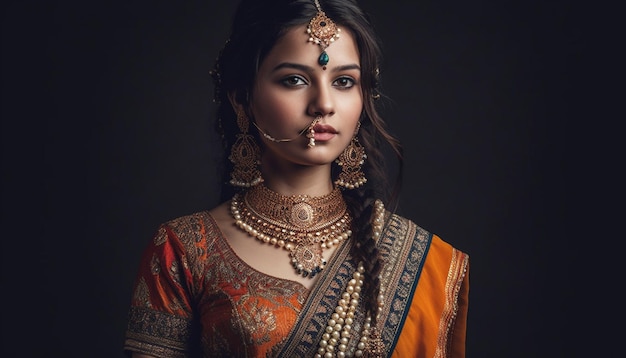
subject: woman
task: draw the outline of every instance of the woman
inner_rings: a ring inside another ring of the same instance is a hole
[[[410,221],[393,213],[397,189],[386,193],[386,173],[381,147],[388,144],[402,163],[400,144],[385,130],[385,124],[376,109],[380,47],[368,19],[352,0],[243,0],[235,15],[231,36],[219,56],[214,71],[218,109],[218,128],[225,143],[223,203],[212,209],[163,223],[143,256],[134,291],[124,350],[134,357],[222,356],[227,357],[344,357],[349,356],[464,357],[468,288],[468,256]]]

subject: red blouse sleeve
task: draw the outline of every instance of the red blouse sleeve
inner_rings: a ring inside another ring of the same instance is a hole
[[[135,281],[130,310],[124,350],[129,356],[132,351],[148,354],[158,357],[183,357],[190,348],[190,343],[194,328],[192,309],[194,304],[193,293],[192,274],[188,260],[188,254],[184,244],[169,225],[165,224],[160,226],[157,232],[143,253],[138,274]]]

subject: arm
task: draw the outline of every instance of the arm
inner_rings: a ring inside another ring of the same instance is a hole
[[[128,356],[131,352],[133,357],[162,357],[178,355],[187,351],[191,332],[192,310],[190,301],[192,296],[188,289],[191,285],[191,274],[186,261],[186,248],[177,235],[169,225],[162,225],[143,253],[132,296],[125,339],[123,348]]]

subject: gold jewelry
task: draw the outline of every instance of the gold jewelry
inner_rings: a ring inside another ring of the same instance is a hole
[[[237,125],[242,133],[236,135],[236,140],[231,148],[231,152],[228,158],[234,165],[231,175],[230,185],[240,187],[249,187],[254,186],[263,181],[259,168],[260,160],[260,150],[253,136],[248,133],[249,127],[249,120],[243,111],[241,110],[237,112]]]
[[[296,137],[290,138],[279,139],[275,138],[261,129],[259,125],[253,121],[253,125],[257,128],[260,134],[267,139],[275,143],[288,142],[292,141],[296,139],[306,132],[307,132],[306,136],[309,140],[307,147],[312,148],[315,144],[314,133],[315,135],[314,126],[321,120],[322,116],[318,114],[314,119],[309,126],[300,131]]]
[[[311,19],[307,28],[307,32],[310,36],[308,41],[318,45],[322,48],[322,53],[318,59],[318,63],[325,70],[326,66],[329,61],[329,57],[325,50],[332,42],[339,38],[341,29],[337,27],[335,23],[328,17],[325,14],[322,10],[318,0],[314,0],[317,11],[316,15]]]
[[[359,144],[356,132],[355,134],[350,144],[349,144],[335,161],[342,169],[335,183],[337,185],[350,189],[358,188],[367,182],[367,179],[361,168],[367,157],[364,147]],[[357,133],[359,127],[357,125]]]
[[[321,120],[322,116],[318,114],[315,118],[314,120],[308,128],[308,132],[306,136],[309,139],[309,143],[307,145],[308,148],[312,148],[316,145],[314,135],[315,135],[314,126]]]
[[[297,273],[305,277],[313,277],[323,269],[326,263],[322,255],[323,249],[332,247],[349,238],[352,233],[350,229],[351,219],[346,203],[339,188],[335,188],[331,193],[320,197],[313,197],[306,195],[297,195],[285,196],[271,190],[264,185],[258,185],[249,189],[244,194],[236,193],[231,202],[231,213],[235,220],[236,225],[251,236],[261,241],[284,249],[288,251],[293,266]]]
[[[385,347],[377,328],[371,326],[371,312],[367,313],[364,323],[356,344],[350,344],[351,331],[358,307],[361,294],[361,288],[366,277],[362,261],[354,273],[352,278],[348,283],[326,327],[318,346],[318,352],[314,357],[319,358],[330,356],[334,357],[351,356],[350,352],[356,357],[384,357]],[[384,205],[380,200],[376,200],[373,215],[373,237],[378,239],[382,233],[384,222]],[[382,310],[384,299],[384,288],[380,287],[380,295],[377,297],[378,305],[378,316]]]

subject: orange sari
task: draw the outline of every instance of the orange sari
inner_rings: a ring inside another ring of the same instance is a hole
[[[134,351],[160,357],[313,357],[326,324],[356,266],[349,253],[349,244],[340,246],[310,291],[298,283],[269,276],[252,269],[233,252],[208,211],[173,220],[162,225],[143,255],[132,298],[124,349],[128,355]],[[394,215],[389,218],[389,224],[378,246],[386,261],[380,280],[386,286],[385,304],[377,325],[389,357],[464,357],[468,288],[468,256],[407,220]],[[362,324],[363,314],[358,314],[354,326]]]
[[[465,343],[469,288],[469,267],[468,256],[452,247],[434,234],[431,245],[401,333],[391,356],[399,358],[410,357],[465,357]]]

